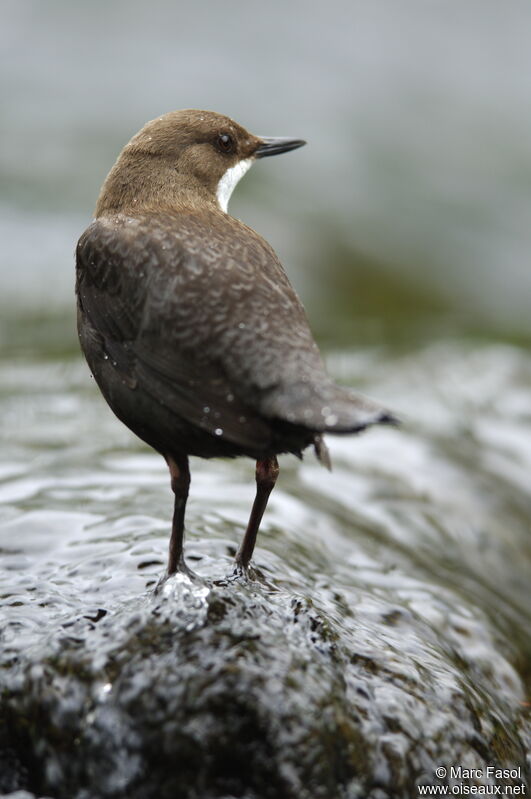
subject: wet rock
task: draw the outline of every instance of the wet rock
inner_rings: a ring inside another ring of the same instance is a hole
[[[449,640],[440,640],[420,616],[383,603],[361,601],[353,607],[334,592],[335,607],[343,607],[341,615],[316,606],[308,597],[297,596],[259,579],[230,581],[216,585],[178,575],[166,582],[159,593],[94,619],[83,617],[65,622],[2,670],[0,785],[4,792],[22,788],[61,799],[119,799],[241,797],[248,799],[378,799],[417,796],[417,784],[440,784],[434,769],[442,764],[484,769],[489,765],[525,768],[525,753],[517,697],[518,679],[502,658],[488,669],[476,666],[473,683],[464,677],[466,654],[454,658]]]
[[[265,577],[216,583],[231,567],[252,502],[248,462],[198,462],[194,469],[187,546],[188,561],[204,578],[192,585],[175,577],[155,596],[152,591],[165,564],[171,503],[164,463],[130,441],[126,429],[105,414],[80,365],[19,363],[0,368],[0,425],[5,431],[0,467],[0,794],[58,799],[215,799],[299,799],[386,799],[418,797],[417,784],[497,788],[525,784],[524,756],[529,740],[529,542],[531,447],[531,371],[528,353],[513,347],[438,347],[379,362],[372,351],[358,358],[342,353],[337,365],[344,378],[395,408],[406,421],[400,431],[329,440],[335,470],[330,475],[306,458],[302,466],[285,460],[261,530],[255,559]],[[488,766],[522,770],[506,778],[487,775]],[[451,767],[478,771],[482,776],[452,777]]]

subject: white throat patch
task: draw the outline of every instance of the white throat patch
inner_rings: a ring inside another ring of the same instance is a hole
[[[239,181],[252,165],[254,159],[250,158],[241,161],[228,169],[219,181],[216,194],[219,205],[226,214],[228,210],[228,202],[235,187]]]

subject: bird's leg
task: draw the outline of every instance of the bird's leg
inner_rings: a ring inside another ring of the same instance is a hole
[[[276,482],[279,472],[278,459],[274,456],[263,460],[258,460],[256,464],[256,476],[257,490],[251,513],[245,534],[240,547],[236,556],[236,563],[239,568],[246,569],[252,556],[260,523],[267,505],[269,496]]]
[[[169,577],[178,570],[188,572],[183,556],[184,523],[185,511],[190,482],[190,475],[187,456],[182,456],[178,460],[170,456],[165,456],[170,471],[171,479],[171,487],[174,494],[174,509],[170,542],[169,547],[169,555],[167,573]]]

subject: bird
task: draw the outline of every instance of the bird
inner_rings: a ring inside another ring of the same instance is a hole
[[[169,469],[174,502],[166,578],[178,572],[192,574],[183,556],[185,510],[190,486],[189,457],[248,457],[256,461],[256,492],[247,527],[236,555],[235,573],[248,574],[259,527],[270,495],[279,475],[278,455],[288,452],[300,457],[305,449],[312,446],[319,461],[330,469],[330,458],[322,435],[358,433],[375,424],[396,424],[394,415],[376,403],[335,383],[327,372],[302,305],[272,247],[260,235],[228,212],[228,201],[238,181],[257,160],[297,149],[307,143],[299,138],[256,136],[228,117],[213,111],[187,109],[171,111],[149,122],[126,144],[102,185],[93,220],[80,237],[76,250],[77,325],[81,348],[97,385],[114,414],[137,436],[163,456]]]

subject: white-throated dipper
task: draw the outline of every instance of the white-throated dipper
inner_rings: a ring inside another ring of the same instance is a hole
[[[309,328],[305,311],[271,246],[250,228],[226,212],[232,189],[256,159],[293,150],[306,143],[299,139],[257,137],[224,115],[205,111],[180,109],[148,122],[125,146],[104,183],[96,206],[96,217],[78,241],[76,264],[79,338],[83,352],[102,393],[119,420],[163,456],[168,464],[175,500],[167,573],[186,569],[183,554],[184,516],[190,481],[188,455],[206,458],[247,456],[256,460],[257,491],[246,532],[235,560],[241,570],[248,566],[267,501],[278,475],[278,453],[300,454],[312,444],[320,461],[329,464],[323,433],[356,433],[375,423],[394,423],[391,413],[335,384],[328,375]]]

